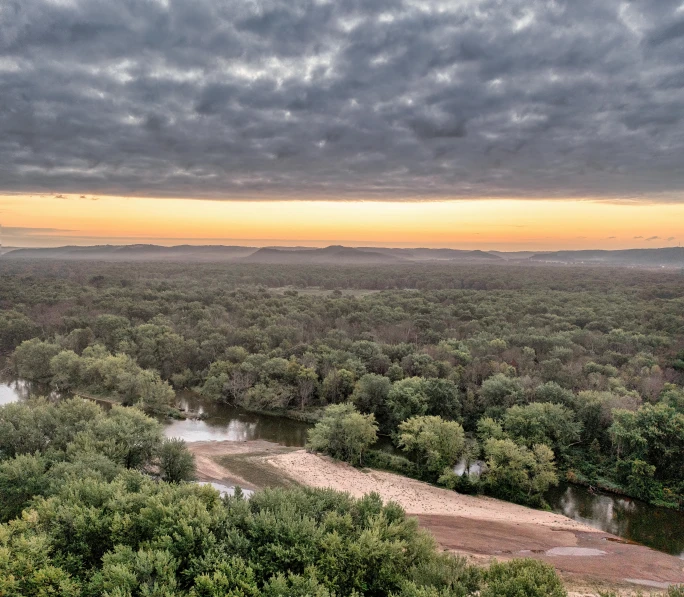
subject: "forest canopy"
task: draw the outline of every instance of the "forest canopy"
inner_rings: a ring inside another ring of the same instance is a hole
[[[173,411],[174,391],[188,388],[214,400],[253,410],[283,413],[316,422],[338,406],[357,422],[362,448],[315,446],[353,462],[389,468],[464,491],[484,491],[516,501],[541,505],[545,488],[562,479],[601,487],[673,507],[682,507],[684,491],[684,463],[673,456],[684,451],[684,277],[679,273],[607,268],[499,266],[495,265],[299,266],[0,261],[0,345],[22,377],[42,381],[59,390],[109,398],[159,414]],[[377,453],[360,421],[372,421],[378,435],[389,437],[399,454]],[[481,464],[482,478],[466,474],[456,479],[448,469],[455,460]],[[516,475],[501,475],[503,470],[516,469]],[[339,419],[340,428],[353,423]]]

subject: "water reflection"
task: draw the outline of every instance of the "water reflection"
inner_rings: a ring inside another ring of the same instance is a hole
[[[546,497],[553,510],[590,526],[680,557],[684,559],[684,513],[656,507],[634,499],[604,494],[592,494],[585,488],[574,486],[561,486],[549,492]]]
[[[221,497],[229,496],[233,496],[235,492],[235,486],[226,486],[226,485],[214,482],[197,482],[198,485],[208,485],[217,490]],[[247,489],[241,488],[242,493],[246,498],[250,498],[254,493],[254,491]]]
[[[16,402],[27,399],[32,396],[43,396],[52,399],[57,399],[58,395],[47,386],[43,384],[21,380],[12,379],[6,374],[0,377],[0,406]]]
[[[208,401],[192,393],[180,393],[177,402],[179,407],[200,416],[202,419],[190,419],[175,421],[168,424],[165,431],[166,437],[179,437],[189,442],[212,440],[221,441],[225,440],[236,441],[265,440],[291,447],[304,447],[309,424],[277,416],[269,416],[246,412],[229,406]]]

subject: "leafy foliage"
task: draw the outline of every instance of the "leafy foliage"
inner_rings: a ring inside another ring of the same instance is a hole
[[[399,425],[398,438],[398,446],[412,456],[421,468],[435,475],[440,473],[445,469],[452,468],[456,463],[462,454],[465,446],[465,438],[462,426],[456,422],[445,421],[439,416],[423,416],[410,418]]]
[[[324,452],[338,459],[347,461],[354,465],[362,465],[365,452],[377,441],[377,426],[373,415],[364,415],[356,411],[353,405],[349,403],[337,405],[332,405],[326,408],[324,416],[309,432],[307,447],[312,450]]]
[[[536,443],[552,448],[558,473],[675,506],[683,502],[681,469],[671,456],[681,450],[677,433],[678,418],[669,410],[648,411],[661,405],[684,414],[684,277],[675,273],[599,268],[514,267],[424,264],[375,267],[290,266],[151,263],[33,262],[0,262],[0,350],[15,350],[14,363],[22,377],[47,381],[57,390],[101,395],[160,414],[168,413],[175,389],[195,389],[216,400],[255,410],[287,413],[313,420],[325,406],[352,402],[362,414],[374,414],[380,433],[396,439],[399,426],[412,417],[436,416],[462,425],[468,439],[475,438],[482,419],[494,421],[502,430],[496,439],[509,439],[531,451]],[[638,413],[639,421],[651,418],[650,427],[666,429],[664,435],[649,432],[640,421],[636,432],[620,412]],[[650,482],[640,487],[632,470],[637,460],[656,469],[642,468]],[[420,476],[436,479],[432,471],[422,470]],[[648,450],[639,447],[639,437],[648,442]],[[491,483],[479,487],[493,491]]]
[[[194,458],[181,441],[163,440],[161,424],[136,409],[117,406],[105,411],[95,404],[79,397],[54,403],[41,399],[0,407],[0,521],[7,521],[21,515],[22,510],[32,504],[36,496],[49,496],[59,494],[72,480],[109,482],[127,469],[151,472],[158,468],[163,478],[176,482],[191,480],[194,473]]]
[[[156,483],[137,471],[125,471],[109,482],[92,478],[70,480],[49,498],[36,498],[33,508],[22,517],[0,527],[0,594],[88,596],[92,595],[192,597],[208,596],[350,596],[432,595],[462,597],[505,589],[505,595],[564,595],[552,570],[535,562],[499,565],[484,573],[461,559],[438,553],[433,540],[395,504],[384,505],[374,493],[358,500],[331,490],[267,490],[255,493],[248,502],[240,496],[219,499],[217,491],[202,485]]]

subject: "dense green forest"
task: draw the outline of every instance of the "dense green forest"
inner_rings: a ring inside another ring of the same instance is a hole
[[[182,442],[162,439],[161,424],[136,409],[117,406],[106,412],[93,402],[76,397],[53,404],[41,399],[0,407],[0,594],[4,597],[44,596],[79,597],[296,597],[369,596],[426,597],[500,596],[563,597],[567,593],[551,566],[527,559],[481,568],[439,552],[430,536],[395,504],[384,505],[376,494],[357,500],[330,490],[264,490],[245,500],[240,491],[222,500],[212,487],[186,483],[193,475],[193,459]]]
[[[683,274],[607,268],[415,265],[351,267],[30,261],[22,262],[0,261],[0,347],[11,355],[19,376],[49,383],[59,390],[99,395],[141,406],[150,413],[170,412],[175,389],[191,388],[213,399],[254,410],[279,412],[320,422],[311,436],[311,446],[352,462],[396,470],[463,491],[482,491],[517,502],[543,504],[544,489],[562,479],[594,485],[673,507],[682,507],[684,496],[684,280]],[[453,463],[485,461],[483,476],[453,474]],[[372,449],[377,432],[390,438],[402,455]]]

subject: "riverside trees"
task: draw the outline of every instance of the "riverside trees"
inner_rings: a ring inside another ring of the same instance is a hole
[[[0,522],[5,522],[17,516],[38,497],[57,495],[73,479],[84,480],[110,481],[125,470],[134,470],[157,474],[167,480],[177,482],[193,479],[195,462],[182,441],[164,439],[161,425],[137,409],[114,406],[106,412],[94,403],[80,398],[72,398],[55,404],[42,399],[0,407]]]
[[[101,595],[116,597],[329,597],[336,596],[407,597],[425,596],[464,597],[481,594],[566,595],[560,580],[550,566],[527,560],[499,565],[488,571],[438,551],[433,539],[395,504],[385,504],[374,493],[359,500],[331,490],[263,490],[246,500],[239,491],[223,500],[213,488],[187,483],[193,472],[192,458],[182,441],[162,439],[160,424],[134,408],[113,407],[109,412],[90,402],[76,397],[55,404],[39,399],[0,408],[0,595],[55,595],[74,597]],[[374,433],[372,418],[335,406],[328,418],[359,424]]]

